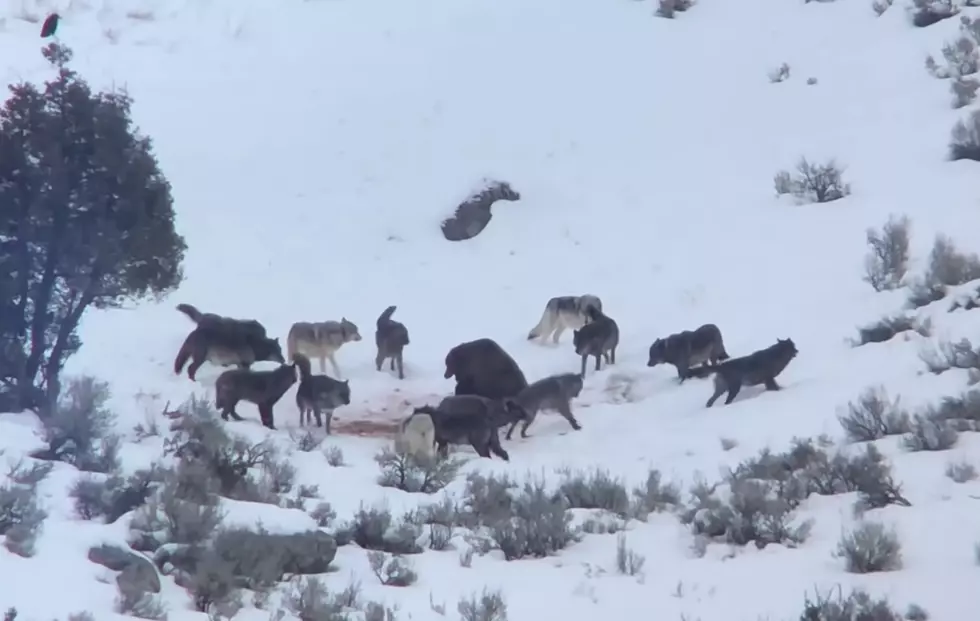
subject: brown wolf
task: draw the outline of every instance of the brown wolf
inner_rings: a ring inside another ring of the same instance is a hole
[[[323,428],[322,414],[326,414],[326,434],[331,434],[331,423],[334,410],[343,405],[349,405],[351,392],[348,381],[340,381],[325,375],[313,375],[309,358],[297,352],[292,358],[295,365],[299,369],[300,380],[296,395],[296,403],[300,413],[300,426],[311,422],[311,414],[315,417],[317,426]]]
[[[456,345],[448,353],[445,360],[445,379],[456,377],[455,395],[477,395],[492,399],[514,397],[528,385],[525,376],[515,360],[496,342],[488,337]]]
[[[223,372],[215,382],[216,406],[221,412],[222,419],[227,421],[230,417],[237,421],[243,420],[234,409],[241,400],[253,403],[258,407],[262,424],[270,429],[275,429],[273,417],[273,407],[296,381],[295,364],[284,364],[274,370],[266,371],[253,371],[246,369],[234,369]]]
[[[395,370],[397,364],[398,378],[404,380],[403,351],[404,347],[409,344],[409,335],[405,325],[390,318],[398,307],[391,305],[378,318],[376,326],[376,344],[377,348],[376,363],[376,368],[379,372],[385,359],[391,359],[391,370]]]
[[[197,323],[197,327],[186,337],[176,356],[174,363],[174,373],[180,375],[187,361],[192,360],[186,372],[191,380],[196,380],[196,373],[206,361],[219,366],[227,366],[236,365],[246,370],[256,361],[285,362],[278,339],[268,338],[264,327],[258,321],[231,319],[208,313],[201,313],[194,306],[180,303],[177,308]]]

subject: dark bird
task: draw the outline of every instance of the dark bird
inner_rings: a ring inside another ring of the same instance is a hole
[[[60,16],[56,13],[51,13],[45,20],[43,23],[40,36],[46,38],[55,35],[58,25]]]

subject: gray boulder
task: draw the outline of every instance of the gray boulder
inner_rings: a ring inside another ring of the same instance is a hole
[[[520,194],[514,190],[505,182],[493,181],[488,183],[484,189],[469,198],[458,206],[453,216],[444,220],[441,226],[443,237],[449,241],[461,241],[473,238],[484,230],[492,217],[491,207],[497,200],[515,201],[520,199]]]
[[[113,571],[120,572],[116,577],[117,584],[122,592],[144,592],[159,593],[161,588],[159,575],[153,563],[145,556],[120,546],[109,544],[91,547],[87,555],[90,561],[104,566]]]

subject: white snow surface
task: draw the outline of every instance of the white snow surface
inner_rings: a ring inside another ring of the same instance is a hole
[[[75,66],[96,88],[125,87],[134,98],[133,118],[151,139],[174,192],[179,230],[189,244],[182,287],[161,303],[86,315],[81,331],[83,346],[66,371],[109,380],[122,434],[151,414],[211,388],[220,369],[205,364],[196,384],[172,371],[172,358],[192,325],[173,305],[187,301],[205,311],[258,319],[283,341],[292,322],[349,318],[365,338],[342,348],[336,357],[353,390],[353,403],[337,412],[337,421],[394,419],[453,390],[443,375],[445,352],[460,341],[493,337],[517,359],[530,379],[579,369],[568,331],[557,348],[525,340],[550,296],[595,293],[622,330],[616,364],[588,374],[575,408],[583,429],[575,432],[556,414],[540,415],[528,439],[504,442],[512,461],[471,459],[463,471],[553,474],[557,467],[602,468],[636,486],[653,466],[686,488],[700,476],[710,480],[766,447],[783,451],[793,438],[825,434],[844,442],[836,414],[865,388],[881,384],[913,409],[966,389],[966,373],[925,374],[918,334],[852,349],[855,327],[902,308],[906,291],[875,293],[862,279],[866,229],[902,212],[913,220],[913,272],[922,270],[935,233],[945,232],[966,250],[980,246],[980,179],[973,163],[945,161],[950,128],[967,111],[951,109],[947,83],[927,75],[922,61],[956,33],[957,19],[913,29],[901,0],[879,18],[865,1],[703,0],[673,21],[654,17],[655,2],[623,0],[134,0],[6,1],[0,8],[0,82],[41,81],[52,74],[39,52],[38,25],[23,18],[57,8],[64,15],[58,37],[75,51]],[[901,571],[852,575],[833,554],[842,531],[852,527],[854,494],[807,499],[798,514],[815,520],[812,535],[800,548],[711,545],[702,558],[692,553],[691,531],[667,512],[627,524],[628,545],[647,559],[642,578],[615,571],[616,535],[590,535],[551,558],[507,562],[494,552],[461,569],[457,550],[413,555],[419,581],[407,588],[381,587],[357,546],[342,547],[325,582],[338,590],[360,576],[366,597],[398,606],[401,619],[439,619],[429,598],[456,617],[456,601],[486,587],[504,591],[511,621],[650,618],[712,621],[799,618],[806,596],[859,586],[903,609],[914,601],[938,621],[962,620],[977,611],[980,482],[956,484],[942,474],[948,461],[978,459],[980,438],[965,432],[950,452],[908,453],[894,437],[879,442],[913,506],[876,509],[869,515],[898,530],[904,547]],[[22,620],[63,618],[82,609],[111,620],[115,588],[111,574],[84,556],[93,543],[125,540],[125,518],[110,527],[76,517],[67,490],[81,474],[61,463],[40,488],[49,515],[35,558],[25,559],[0,549],[0,607],[16,606]],[[677,383],[671,366],[645,367],[653,339],[707,322],[720,325],[728,351],[737,357],[791,337],[801,352],[780,378],[782,392],[746,388],[734,404],[705,409],[711,380]],[[329,467],[322,452],[292,454],[302,484],[315,484],[343,519],[365,504],[387,501],[396,513],[439,499],[379,487],[373,455],[388,439],[337,434],[323,444],[343,450],[346,466]],[[792,205],[774,197],[773,173],[792,168],[800,157],[841,162],[854,194],[826,205]],[[523,195],[519,202],[497,204],[489,227],[473,241],[447,243],[437,226],[484,177],[504,179]],[[405,381],[374,369],[373,322],[390,303],[411,333]],[[282,533],[316,526],[300,511],[229,501],[229,520]],[[37,419],[26,413],[0,415],[0,444],[11,463],[42,444]],[[265,431],[249,404],[228,430],[287,445],[298,418],[291,389],[276,408],[279,432]],[[918,311],[934,321],[935,338],[977,337],[980,311],[946,312],[948,299]],[[162,459],[158,437],[123,447],[127,472]],[[183,590],[164,578],[170,620],[204,619]],[[773,85],[766,74],[784,61],[792,67],[790,80]],[[270,612],[248,606],[235,618],[267,620]],[[462,475],[447,491],[462,492]]]

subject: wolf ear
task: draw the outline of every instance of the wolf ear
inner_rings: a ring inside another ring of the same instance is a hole
[[[346,386],[350,385],[349,384],[349,380],[344,380],[343,383]]]

